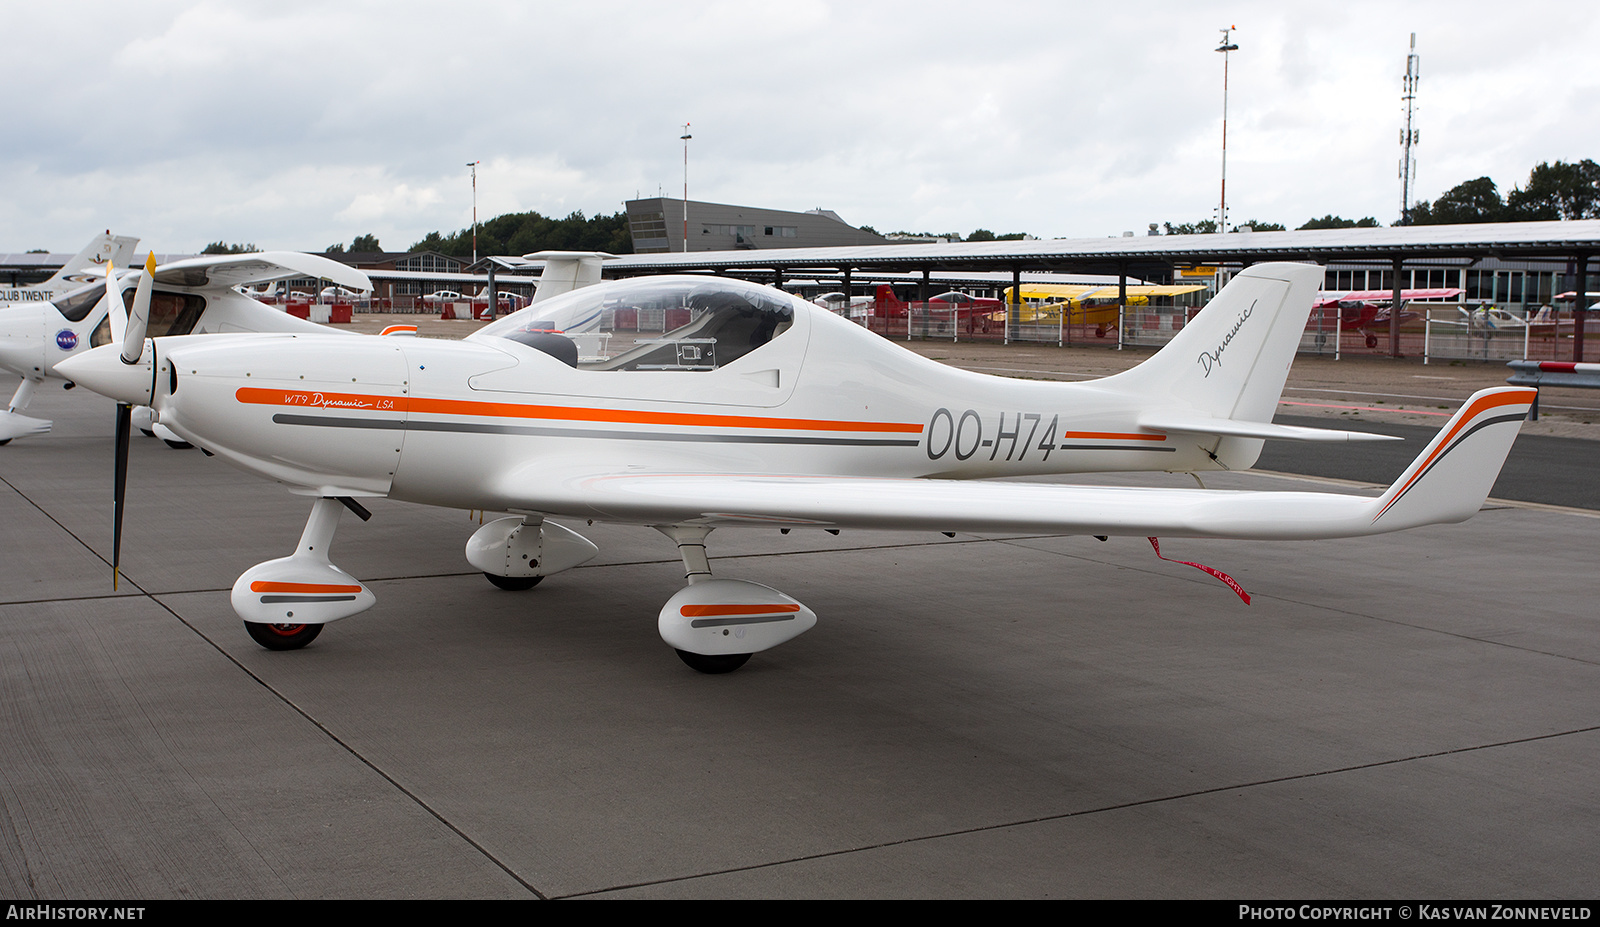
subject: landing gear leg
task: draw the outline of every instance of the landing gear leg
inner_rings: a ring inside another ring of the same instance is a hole
[[[701,526],[657,526],[657,530],[675,542],[677,546],[684,565],[686,582],[692,585],[713,578],[706,550],[706,538],[713,529]]]
[[[15,414],[23,413],[30,403],[32,396],[40,381],[32,378],[23,377],[8,406],[8,412]]]

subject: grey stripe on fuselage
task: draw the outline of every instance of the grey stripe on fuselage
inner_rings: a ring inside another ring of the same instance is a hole
[[[920,439],[886,438],[839,438],[781,435],[757,435],[643,432],[499,424],[311,416],[281,413],[273,415],[273,423],[317,427],[514,435],[684,442],[893,447],[920,447]],[[1173,453],[1172,447],[1132,447],[1112,445],[1059,445],[1060,450],[1131,450]]]

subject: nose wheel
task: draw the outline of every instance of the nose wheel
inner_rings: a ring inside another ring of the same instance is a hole
[[[302,648],[314,640],[320,634],[323,624],[272,624],[245,621],[244,625],[248,633],[257,643],[270,650],[284,651]]]

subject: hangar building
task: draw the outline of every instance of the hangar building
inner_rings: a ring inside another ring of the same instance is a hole
[[[889,244],[890,240],[869,230],[852,227],[832,211],[819,208],[803,212],[797,212],[694,201],[678,199],[660,197],[626,201],[626,210],[635,254],[741,250]],[[686,224],[688,232],[688,249],[684,247]]]

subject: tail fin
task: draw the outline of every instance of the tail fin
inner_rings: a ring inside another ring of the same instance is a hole
[[[1293,263],[1268,263],[1252,266],[1236,276],[1170,343],[1141,365],[1102,382],[1169,401],[1217,418],[1270,423],[1324,271],[1317,265]]]
[[[1477,391],[1436,436],[1389,490],[1373,504],[1372,528],[1379,531],[1396,530],[1424,524],[1460,522],[1478,511],[1489,494],[1538,391],[1520,387],[1502,387]]]
[[[114,236],[108,231],[96,236],[76,255],[64,264],[58,272],[41,285],[46,288],[65,288],[92,279],[99,279],[103,271],[99,270],[100,266],[114,263],[123,266],[131,266],[139,238],[127,236]],[[94,268],[95,272],[91,275],[85,275],[84,271]]]
[[[603,261],[614,256],[602,252],[542,251],[523,256],[530,260],[544,260],[545,262],[532,302],[537,302],[599,282],[601,278],[601,266]]]
[[[898,298],[889,284],[879,284],[876,289],[875,298],[875,307],[883,309],[903,309],[908,305]]]

